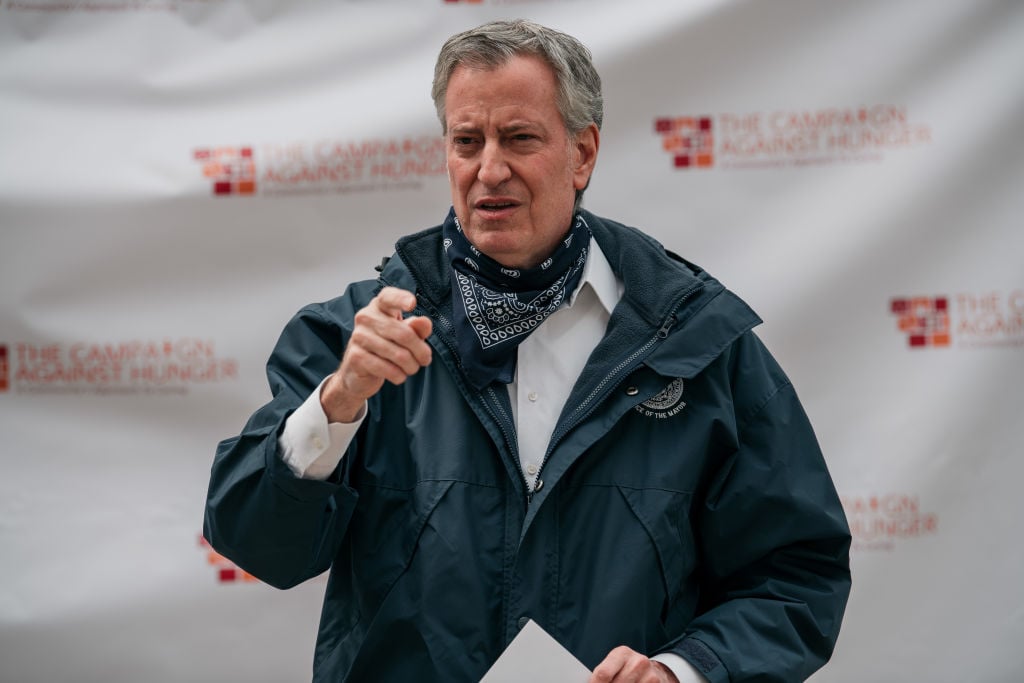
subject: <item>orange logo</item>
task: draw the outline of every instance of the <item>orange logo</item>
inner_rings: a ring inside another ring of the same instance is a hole
[[[257,578],[240,568],[230,560],[213,550],[207,540],[200,534],[198,538],[200,548],[206,552],[206,557],[207,563],[215,569],[218,581],[221,583],[231,583],[244,582],[249,583],[260,582]]]
[[[895,298],[890,303],[891,313],[897,316],[899,329],[907,335],[909,346],[915,348],[930,346],[937,347],[949,347],[951,341],[948,299],[944,297],[914,297],[910,298]]]
[[[252,147],[229,147],[203,148],[194,150],[192,157],[203,165],[203,175],[213,182],[213,194],[221,196],[232,195],[253,195],[256,190],[254,157]]]
[[[447,162],[443,137],[420,135],[350,141],[324,139],[283,144],[268,143],[260,146],[258,152],[250,146],[213,146],[193,149],[192,158],[202,165],[202,174],[212,182],[213,196],[285,196],[312,194],[410,190],[420,189],[426,180],[446,176]]]
[[[659,118],[655,122],[655,132],[662,136],[662,149],[672,155],[675,168],[710,168],[714,163],[712,121],[710,117],[696,117]]]
[[[821,165],[882,162],[887,151],[916,148],[932,143],[931,127],[911,120],[905,105],[880,104],[869,106],[847,107],[827,107],[809,110],[777,110],[744,112],[721,112],[715,115],[666,117],[655,118],[654,131],[661,137],[663,150],[672,155],[674,168],[767,169],[786,167],[815,167]]]

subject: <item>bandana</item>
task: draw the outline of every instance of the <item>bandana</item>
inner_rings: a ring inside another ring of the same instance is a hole
[[[512,269],[504,267],[475,248],[465,236],[453,209],[442,227],[444,249],[451,265],[451,281],[454,319],[458,351],[469,381],[478,390],[496,380],[508,384],[514,379],[517,346],[559,307],[580,283],[587,256],[591,233],[582,216],[577,214],[569,231],[548,259],[536,267],[528,269]]]

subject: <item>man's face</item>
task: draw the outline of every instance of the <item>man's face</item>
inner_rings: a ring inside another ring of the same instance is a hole
[[[571,225],[576,190],[585,188],[596,160],[599,140],[597,128],[593,124],[570,140],[557,105],[557,88],[554,72],[542,59],[532,56],[516,56],[502,66],[487,71],[459,65],[451,74],[445,99],[447,160],[453,206],[468,239],[481,251],[507,267],[530,268],[546,260]]]

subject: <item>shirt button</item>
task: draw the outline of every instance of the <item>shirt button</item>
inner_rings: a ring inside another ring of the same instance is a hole
[[[537,392],[529,392],[528,397],[529,401],[534,402],[538,401],[538,396]]]
[[[312,439],[312,444],[315,449],[319,450],[323,450],[325,447],[322,439],[318,436]]]
[[[536,465],[530,463],[527,467],[527,473],[532,476],[536,474],[537,473],[537,469]]]
[[[518,627],[520,630],[524,628],[529,621],[529,618],[524,616],[524,617],[519,618],[518,623]]]

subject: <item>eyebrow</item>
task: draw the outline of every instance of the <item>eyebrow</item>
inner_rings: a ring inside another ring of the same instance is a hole
[[[525,130],[532,131],[543,131],[544,127],[540,124],[535,122],[517,121],[505,125],[499,126],[497,130],[499,134],[506,135]],[[480,133],[481,127],[471,123],[460,123],[450,126],[448,129],[450,133]]]
[[[513,122],[513,123],[498,127],[498,133],[505,134],[513,133],[524,130],[528,130],[532,131],[543,130],[543,125],[533,122]]]

